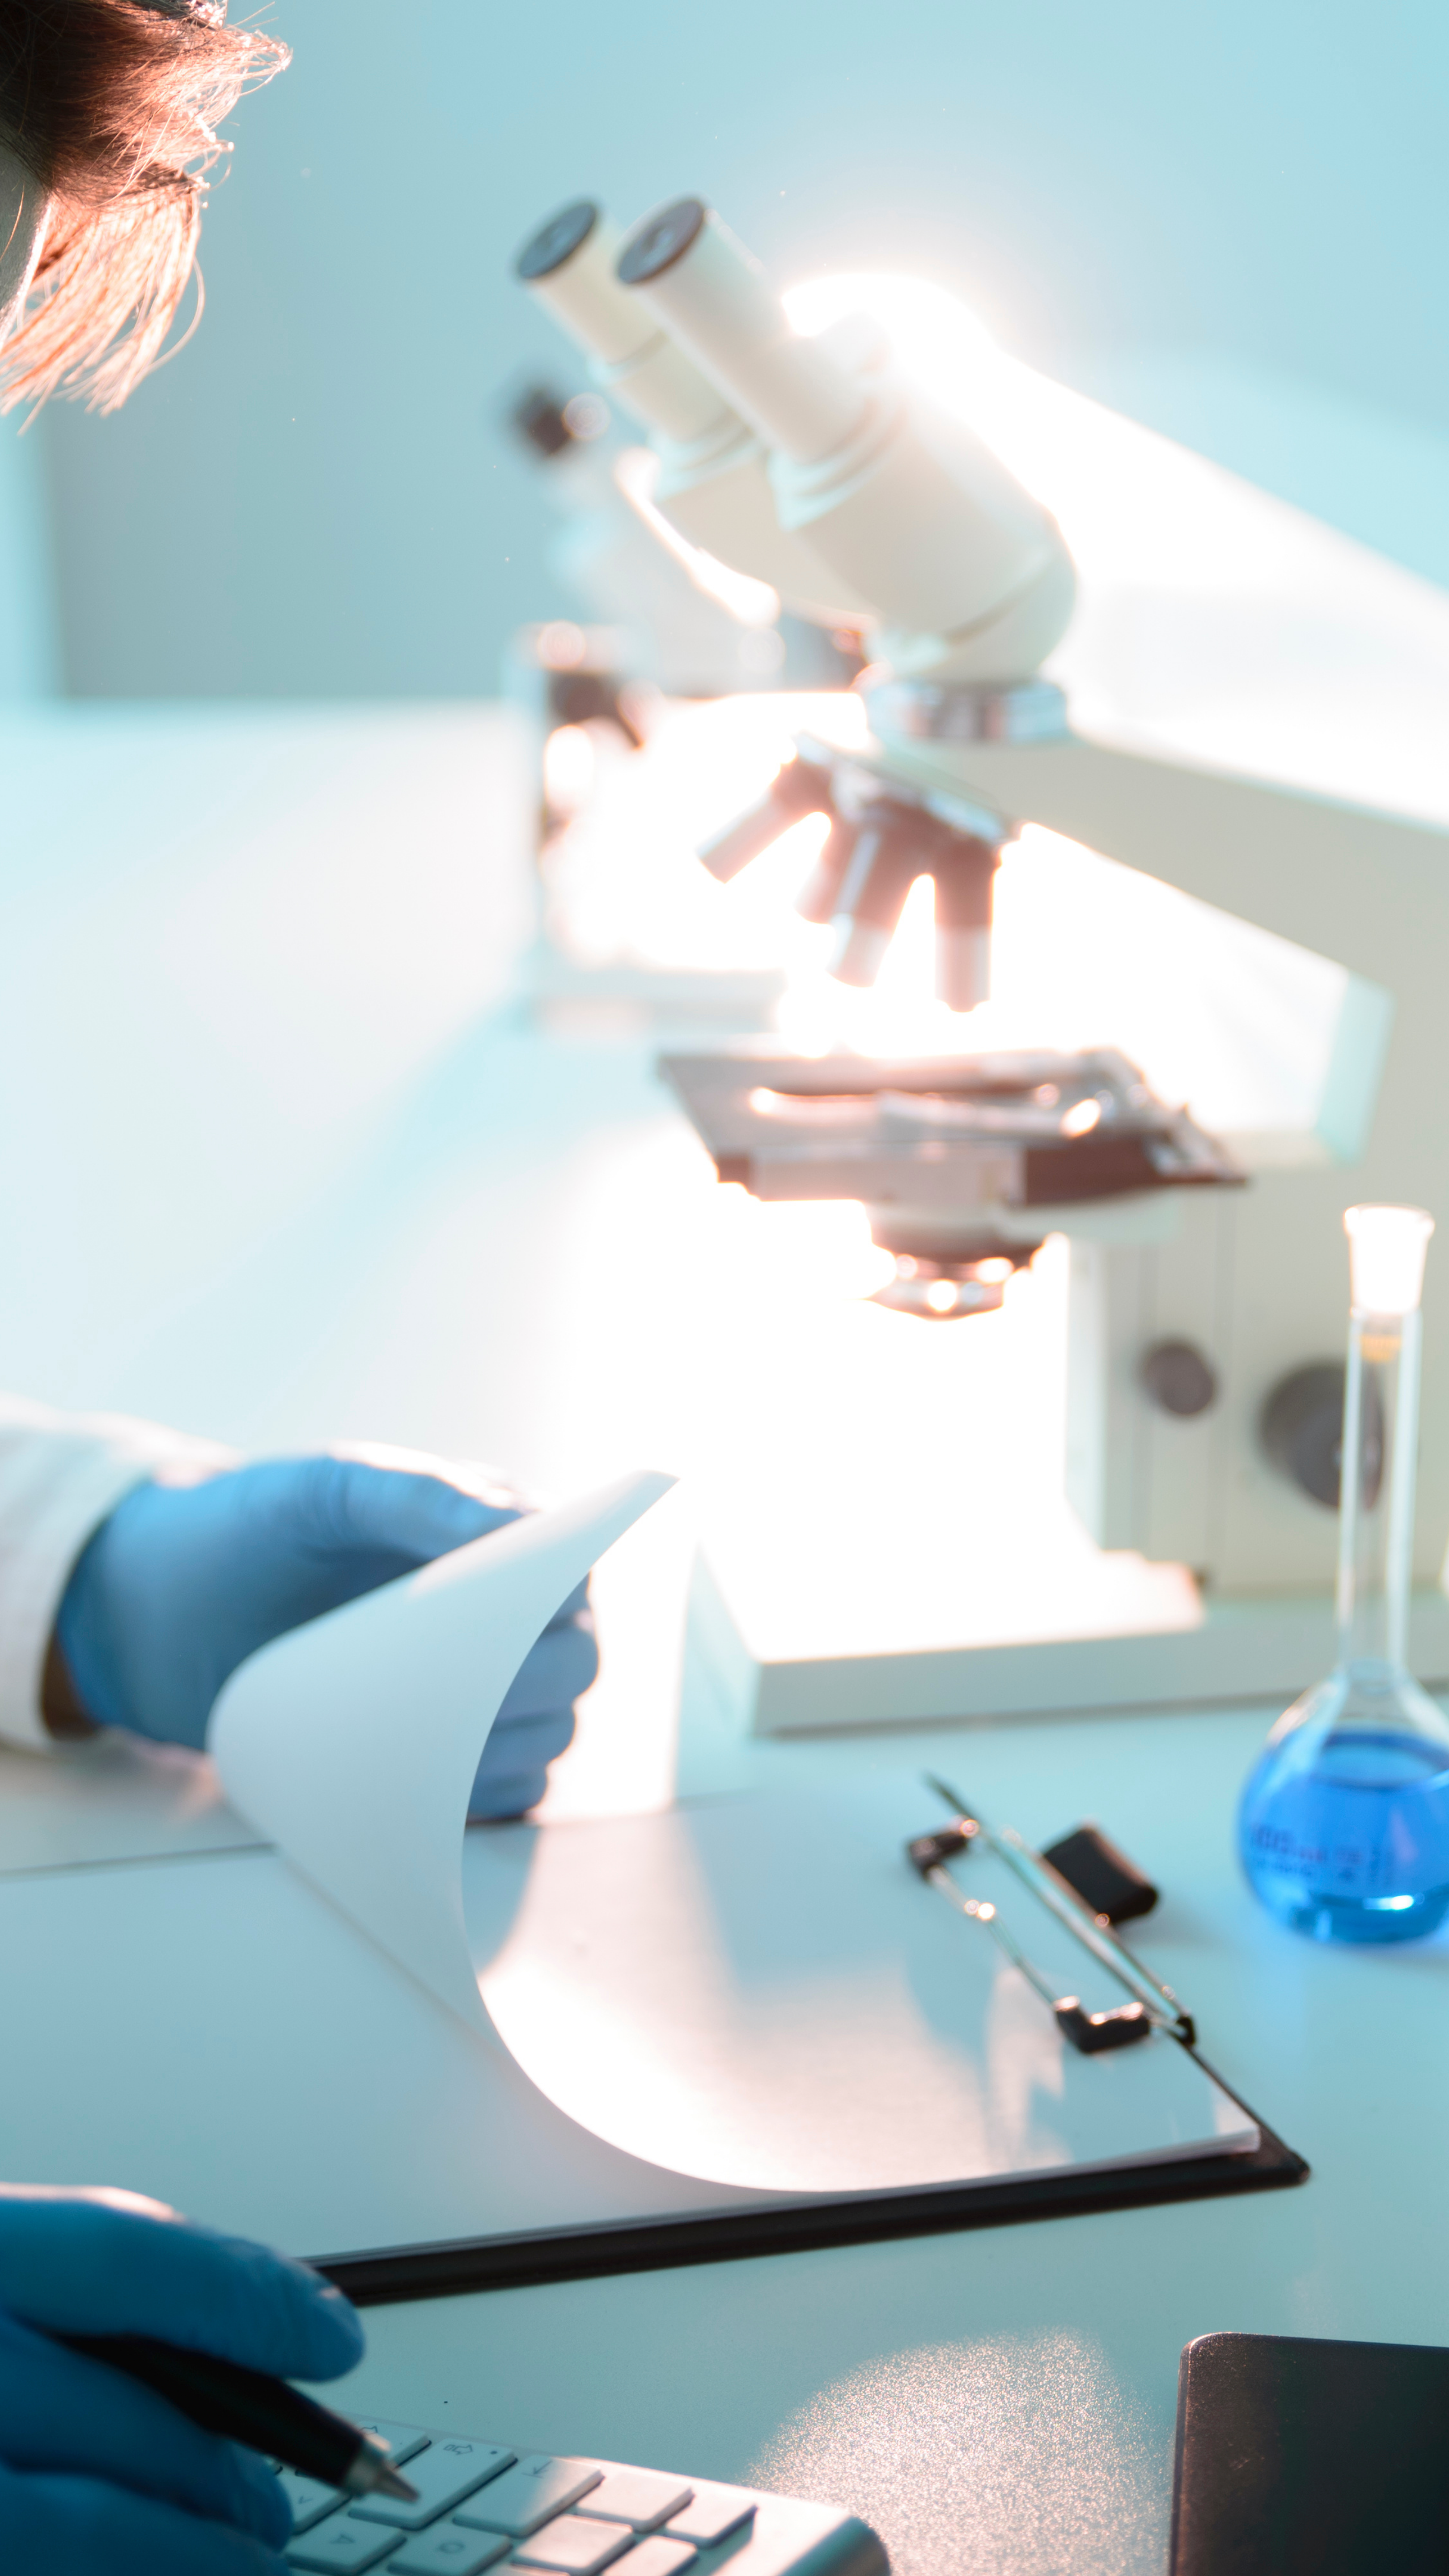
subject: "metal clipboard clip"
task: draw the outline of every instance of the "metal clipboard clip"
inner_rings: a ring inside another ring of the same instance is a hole
[[[965,1917],[980,1924],[1050,2008],[1066,2041],[1088,2055],[1133,2044],[1161,2029],[1191,2048],[1196,2038],[1194,2023],[1171,1988],[1151,1974],[1115,1937],[1106,1916],[1095,1914],[1065,1877],[1010,1828],[993,1829],[941,1780],[927,1773],[925,1784],[953,1810],[953,1824],[907,1844],[907,1857],[920,1876]],[[952,1877],[948,1865],[978,1845],[992,1851],[1083,1947],[1128,1991],[1132,2001],[1104,2012],[1088,2013],[1077,1996],[1058,1996],[1048,1979],[1032,1964],[992,1903],[967,1896]]]

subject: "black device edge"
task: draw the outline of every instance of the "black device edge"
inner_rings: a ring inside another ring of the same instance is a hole
[[[1168,2569],[1173,2572],[1178,2567],[1184,2484],[1184,2453],[1189,2392],[1190,2364],[1193,2341],[1182,2348],[1179,2360],[1174,2435],[1173,2468]]]
[[[359,2306],[585,2279],[1088,2214],[1105,2209],[1147,2207],[1302,2184],[1311,2170],[1191,2048],[1188,2053],[1258,2123],[1261,2144],[1252,2154],[1208,2156],[1096,2173],[1047,2174],[1019,2180],[732,2210],[696,2218],[628,2223],[419,2245],[321,2258],[314,2266]]]

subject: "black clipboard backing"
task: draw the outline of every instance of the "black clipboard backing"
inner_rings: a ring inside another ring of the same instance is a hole
[[[607,2276],[1081,2215],[1105,2209],[1146,2207],[1298,2185],[1310,2178],[1308,2162],[1270,2130],[1194,2049],[1187,2052],[1258,2123],[1261,2144],[1249,2154],[1213,2155],[1147,2165],[1034,2176],[1002,2182],[781,2203],[692,2217],[427,2244],[324,2258],[315,2266],[359,2306]]]

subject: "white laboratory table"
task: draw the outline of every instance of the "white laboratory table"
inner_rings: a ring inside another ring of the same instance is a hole
[[[498,1460],[535,1486],[567,1488],[644,1456],[684,1469],[717,1500],[776,1472],[782,1373],[844,1365],[902,1319],[837,1315],[816,1280],[781,1289],[776,1242],[725,1194],[650,1076],[647,1036],[541,1038],[505,1000],[529,924],[518,784],[496,722],[460,711],[308,718],[71,712],[7,732],[13,815],[0,898],[0,1180],[23,1255],[0,1272],[0,1369],[26,1393],[159,1415],[255,1448],[358,1435]],[[1449,2088],[1449,1948],[1329,1955],[1280,1931],[1252,1906],[1232,1863],[1232,1804],[1265,1712],[1023,1724],[805,1744],[737,1742],[692,1670],[675,1718],[690,1523],[683,1500],[630,1539],[600,1585],[608,1667],[549,1801],[555,1813],[622,1809],[691,1789],[928,1760],[1033,1838],[1097,1816],[1166,1890],[1141,1946],[1197,2011],[1207,2055],[1314,2167],[1301,2190],[377,2309],[350,2397],[362,2409],[822,2495],[875,2521],[902,2576],[1159,2570],[1166,2543],[1177,2351],[1193,2334],[1224,2327],[1423,2341],[1449,2340],[1449,2240],[1437,2204]],[[245,1844],[203,1770],[102,1745],[55,1763],[0,1761],[0,1873],[167,1867],[169,1854]],[[967,1398],[975,1323],[954,1328],[951,1386]]]

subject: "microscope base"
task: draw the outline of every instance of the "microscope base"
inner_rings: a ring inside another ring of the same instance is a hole
[[[787,1650],[754,1640],[706,1555],[697,1559],[689,1620],[689,1676],[741,1733],[768,1736],[1130,1710],[1149,1711],[1241,1701],[1289,1702],[1333,1661],[1332,1606],[1327,1595],[1240,1596],[1200,1603],[1185,1571],[1104,1555],[1101,1565],[1149,1581],[1142,1604],[1153,1624],[1077,1636],[982,1633],[958,1644],[942,1644],[936,1622],[928,1639],[883,1615],[878,1642],[844,1653],[829,1651],[830,1605],[794,1604]],[[1435,1590],[1415,1594],[1410,1617],[1410,1663],[1429,1688],[1449,1688],[1449,1599]]]

